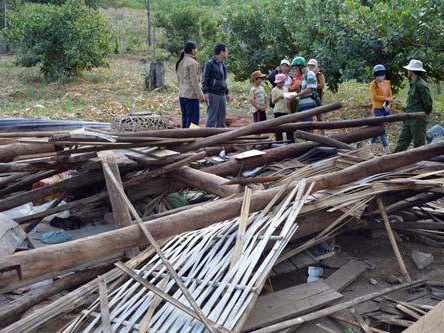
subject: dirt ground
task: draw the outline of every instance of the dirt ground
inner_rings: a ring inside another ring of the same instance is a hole
[[[355,231],[342,234],[336,238],[336,244],[341,249],[338,254],[324,261],[325,265],[338,268],[352,259],[359,260],[365,260],[375,266],[361,275],[354,283],[341,292],[345,297],[339,301],[345,301],[363,295],[378,291],[391,286],[386,280],[391,273],[397,277],[402,277],[399,267],[386,234],[381,232],[376,239],[368,233],[360,231]],[[444,283],[444,249],[434,247],[413,241],[403,239],[398,245],[408,271],[412,280],[427,279],[431,282],[439,282]],[[325,333],[325,330],[315,325],[319,323],[337,332],[343,332],[345,328],[350,327],[356,332],[362,332],[350,325],[343,325],[328,318],[310,322],[293,331],[299,333]],[[434,254],[434,263],[419,271],[410,256],[413,250]],[[357,313],[364,313],[379,309],[379,302],[369,301],[356,306]],[[388,295],[399,301],[405,300],[412,295],[407,288],[388,294]],[[337,314],[352,320],[351,314],[347,311],[343,311]],[[334,269],[325,269],[324,278],[336,271]],[[377,285],[370,284],[369,279],[377,280]],[[306,279],[307,269],[301,272]]]

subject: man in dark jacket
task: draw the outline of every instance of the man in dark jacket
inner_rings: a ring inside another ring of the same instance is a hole
[[[230,102],[230,98],[226,82],[227,78],[227,71],[224,63],[228,56],[228,51],[225,45],[219,44],[214,47],[214,57],[205,63],[202,84],[202,90],[205,95],[208,107],[207,114],[206,127],[225,127],[226,111],[226,101]]]

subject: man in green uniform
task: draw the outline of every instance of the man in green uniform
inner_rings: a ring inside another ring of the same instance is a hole
[[[422,75],[426,72],[423,68],[422,62],[418,60],[411,60],[408,66],[403,67],[408,70],[408,76],[410,80],[410,88],[408,94],[407,105],[405,111],[406,113],[415,112],[424,112],[428,115],[422,119],[414,119],[405,121],[395,149],[395,153],[407,150],[412,140],[415,148],[425,144],[426,136],[426,129],[429,119],[429,115],[432,111],[433,107],[433,101],[431,97],[427,82],[423,80]]]

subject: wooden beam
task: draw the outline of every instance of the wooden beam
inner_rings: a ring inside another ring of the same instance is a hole
[[[14,143],[0,146],[0,162],[10,162],[15,158],[21,155],[39,154],[44,153],[50,152],[54,152],[55,148],[53,144],[49,143],[38,143],[34,144],[32,143],[28,144],[22,143]]]
[[[283,132],[301,130],[326,129],[338,129],[368,126],[376,126],[387,122],[388,123],[402,121],[412,119],[421,119],[425,117],[425,113],[419,112],[415,113],[405,113],[380,117],[365,118],[348,120],[317,122],[300,122],[296,123],[279,125],[275,127],[268,128],[254,134]],[[235,128],[197,128],[195,129],[179,129],[157,130],[152,130],[137,132],[104,132],[110,135],[115,135],[121,138],[126,137],[146,137],[169,138],[189,138],[208,137],[231,131]],[[0,133],[0,137],[2,137],[2,133]]]
[[[265,155],[250,158],[242,161],[232,160],[209,167],[203,168],[202,171],[219,175],[224,177],[228,175],[236,176],[242,171],[254,168],[285,159],[300,156],[314,148],[320,146],[319,143],[312,142],[306,142],[290,144],[281,147],[265,150]],[[381,135],[383,132],[383,127],[370,127],[352,131],[338,135],[331,136],[331,138],[340,141],[347,143],[350,143],[364,140]]]
[[[105,178],[108,196],[111,203],[114,220],[115,224],[120,228],[133,225],[132,224],[131,216],[129,210],[125,203],[121,199],[119,192],[116,186],[113,182],[109,175],[105,171],[104,176]],[[119,169],[116,162],[116,157],[112,151],[102,151],[97,154],[101,160],[103,168],[108,167],[111,171],[117,181],[121,184],[122,182],[120,174]],[[137,247],[125,250],[125,255],[129,258],[133,257],[139,253],[139,251]]]
[[[267,129],[283,124],[297,121],[305,117],[310,117],[319,114],[336,110],[342,107],[340,103],[333,103],[308,110],[291,114],[277,118],[255,123],[227,132],[222,133],[206,138],[201,139],[189,144],[179,147],[179,151],[184,152],[195,150],[216,144],[225,142],[231,139],[247,135],[254,134]]]
[[[168,176],[192,188],[195,188],[210,193],[214,194],[220,197],[228,197],[234,194],[241,192],[241,187],[238,185],[221,186],[226,183],[227,183],[227,179],[220,176],[189,167],[183,167],[168,174]]]
[[[340,149],[351,150],[356,149],[349,145],[338,140],[324,136],[302,131],[298,130],[294,132],[294,136],[297,138],[305,140],[310,141],[316,142],[324,146],[327,146],[336,148]]]

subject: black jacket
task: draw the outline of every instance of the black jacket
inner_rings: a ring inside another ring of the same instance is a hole
[[[227,72],[226,68],[224,64],[222,64],[223,71],[221,71],[220,66],[215,57],[206,62],[204,67],[202,83],[202,90],[204,94],[209,93],[220,95],[228,95],[228,90],[226,81],[227,77]]]

